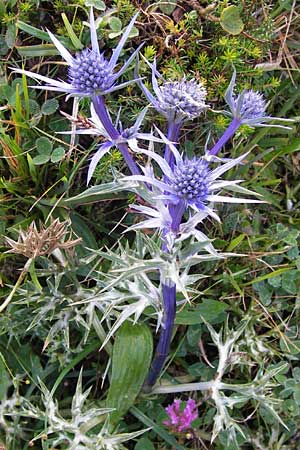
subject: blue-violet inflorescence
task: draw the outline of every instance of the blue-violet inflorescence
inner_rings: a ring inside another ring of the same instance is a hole
[[[24,74],[36,80],[46,83],[45,85],[33,87],[40,89],[44,89],[66,93],[68,96],[89,97],[103,95],[121,88],[136,81],[135,79],[120,84],[116,84],[117,80],[127,69],[136,56],[140,48],[137,48],[120,69],[115,71],[118,59],[128,37],[134,25],[137,15],[133,17],[123,34],[110,59],[108,61],[100,51],[99,46],[95,21],[92,8],[91,7],[89,20],[91,45],[92,49],[86,49],[79,53],[74,58],[71,54],[53,34],[48,29],[48,34],[50,39],[69,66],[69,82],[57,80],[32,72],[20,69],[14,69],[14,72]]]
[[[156,60],[151,65],[147,60],[147,64],[152,68],[152,87],[155,94],[154,96],[138,77],[136,72],[136,76],[138,83],[148,100],[155,109],[167,119],[169,124],[181,124],[186,121],[197,117],[208,108],[208,105],[205,103],[207,92],[203,84],[194,80],[186,80],[185,78],[179,81],[166,81],[156,69]],[[158,79],[162,82],[159,86]]]
[[[233,104],[239,117],[241,120],[254,119],[262,119],[266,114],[266,101],[261,93],[252,90],[244,91],[240,94],[233,100]]]
[[[209,175],[210,171],[208,168],[208,162],[200,158],[194,158],[191,160],[186,159],[181,164],[174,166],[174,177],[171,184],[176,193],[177,196],[187,201],[196,201],[197,203],[201,203],[205,202],[209,191],[209,182],[210,184]]]
[[[108,62],[102,54],[98,54],[90,49],[86,49],[79,53],[78,53],[74,59],[74,63],[69,69],[69,80],[73,87],[79,92],[92,94],[97,91],[102,92],[108,89],[111,83],[111,70]]]
[[[164,115],[175,122],[198,117],[207,107],[205,100],[207,93],[205,87],[200,83],[198,83],[194,80],[184,80],[171,82],[165,82],[157,89],[157,109]]]

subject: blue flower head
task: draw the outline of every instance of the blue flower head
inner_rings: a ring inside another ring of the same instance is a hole
[[[244,91],[233,99],[233,105],[235,109],[237,116],[242,120],[251,120],[255,119],[263,120],[266,116],[266,101],[263,96],[263,95],[259,93],[252,90]]]
[[[228,203],[255,203],[260,201],[246,198],[237,198],[230,196],[224,196],[219,194],[221,189],[225,189],[253,195],[251,191],[238,187],[238,184],[243,180],[220,180],[221,175],[242,162],[246,155],[245,154],[235,159],[230,159],[225,163],[213,169],[209,166],[210,158],[206,155],[202,157],[195,157],[191,159],[184,157],[179,153],[175,146],[166,140],[161,132],[157,130],[161,137],[170,146],[175,158],[175,165],[172,167],[159,155],[153,151],[141,149],[138,149],[140,153],[144,154],[157,163],[162,172],[162,179],[157,179],[154,174],[154,170],[149,170],[148,166],[142,167],[143,175],[134,175],[125,177],[125,179],[138,181],[152,185],[157,199],[165,201],[165,205],[181,205],[186,209],[190,208],[194,211],[199,212],[205,212],[213,217],[215,217],[208,205],[215,202]]]
[[[180,123],[197,117],[208,107],[205,103],[207,93],[205,88],[201,83],[194,80],[189,80],[183,79],[180,81],[173,81],[167,82],[159,73],[156,68],[156,62],[155,60],[151,66],[148,62],[152,69],[152,86],[156,96],[152,95],[145,85],[140,80],[138,83],[149,101],[159,113],[166,117],[169,122],[176,123]],[[157,77],[161,79],[162,83],[158,85]]]
[[[190,160],[186,158],[173,167],[174,178],[170,181],[171,185],[176,193],[175,196],[183,200],[188,203],[190,202],[194,202],[199,205],[204,204],[209,193],[209,187],[210,183],[209,178],[210,171],[208,167],[208,163],[202,158],[194,158]]]
[[[112,139],[104,127],[99,116],[98,115],[93,104],[91,104],[91,118],[89,119],[90,127],[76,130],[76,134],[81,135],[94,135],[103,137],[105,140],[99,147],[91,159],[89,166],[87,180],[87,184],[89,184],[97,165],[103,156],[107,154],[113,147],[117,148],[119,144],[124,144],[130,148],[133,151],[139,152],[138,140],[143,140],[153,142],[165,143],[165,140],[162,139],[155,136],[151,133],[146,133],[140,132],[143,120],[147,111],[147,107],[142,110],[138,116],[133,126],[123,129],[122,123],[119,119],[120,110],[115,124],[117,135],[117,139]],[[73,134],[73,131],[65,131],[61,134]]]
[[[257,126],[261,127],[266,126],[270,127],[289,128],[281,125],[276,125],[267,123],[275,120],[279,121],[292,122],[294,120],[268,116],[266,110],[268,105],[264,97],[261,93],[250,90],[243,90],[240,94],[236,95],[234,91],[236,76],[235,68],[229,85],[225,94],[225,100],[229,107],[231,112],[224,112],[231,116],[241,124],[246,124],[250,126]]]
[[[36,88],[62,92],[66,93],[70,96],[89,97],[97,95],[103,95],[121,88],[136,81],[134,79],[116,86],[117,79],[125,72],[139,50],[140,47],[133,53],[123,66],[117,72],[115,70],[119,56],[136,20],[137,14],[133,17],[109,60],[100,52],[97,38],[97,34],[94,15],[91,7],[89,20],[91,43],[92,49],[85,49],[73,57],[69,52],[52,33],[48,31],[49,36],[59,52],[68,64],[68,82],[56,80],[37,74],[27,71],[19,69],[13,71],[25,74],[31,78],[45,82],[45,86],[35,86]]]

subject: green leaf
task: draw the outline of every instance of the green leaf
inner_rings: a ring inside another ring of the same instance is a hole
[[[65,155],[65,151],[63,147],[56,147],[58,148],[54,149],[51,155],[51,162],[54,163],[61,161],[64,157]]]
[[[128,194],[124,190],[121,185],[115,182],[110,182],[112,183],[107,183],[95,186],[92,187],[75,196],[61,202],[62,205],[66,205],[72,207],[84,204],[92,203],[101,200],[105,199],[118,198],[127,198]]]
[[[43,155],[47,155],[49,157],[52,151],[53,146],[51,141],[46,137],[41,137],[37,139],[35,143],[36,143],[37,150],[39,154]]]
[[[51,39],[48,33],[32,26],[25,23],[21,21],[17,21],[17,27],[21,30],[39,39],[40,40],[44,40],[50,42],[51,42]],[[59,37],[59,40],[65,47],[70,48],[70,43],[68,39],[63,37]],[[59,54],[58,50],[56,54]],[[55,46],[52,47],[55,48]]]
[[[5,3],[4,0],[0,0],[0,18],[2,18],[6,11]]]
[[[59,107],[59,103],[58,100],[53,98],[53,99],[48,100],[42,104],[41,110],[42,114],[46,115],[50,115],[54,113],[58,108]]]
[[[226,251],[231,252],[243,241],[246,236],[246,234],[242,233],[230,242],[230,243],[226,249]]]
[[[254,290],[257,292],[258,292],[260,301],[266,306],[270,304],[272,299],[273,291],[266,282],[262,281],[253,285]]]
[[[122,31],[118,31],[120,32],[110,32],[108,35],[109,39],[113,39],[121,35]]]
[[[27,377],[36,383],[37,383],[39,379],[43,379],[43,369],[39,358],[33,351],[29,344],[22,345],[15,343],[11,344],[9,350],[6,351],[5,357],[9,367],[14,374],[22,374],[23,377],[25,372]]]
[[[161,2],[158,2],[160,10],[165,14],[167,15],[171,15],[175,9],[177,5],[177,4],[176,0],[165,0]]]
[[[4,357],[0,351],[0,401],[4,399],[5,396],[10,383],[10,381],[8,373],[5,366],[5,362]]]
[[[297,284],[299,284],[299,279],[300,273],[299,275],[299,270],[292,270],[288,272],[287,272],[282,275],[282,288],[288,293],[292,295],[296,295],[297,293]]]
[[[140,439],[139,440],[136,445],[135,444],[134,450],[155,450],[155,448],[153,444],[148,438],[144,437]]]
[[[106,7],[105,3],[101,0],[86,0],[85,2],[85,6],[89,7],[93,7],[98,10],[103,11],[107,8]]]
[[[129,39],[139,36],[139,32],[138,28],[137,28],[134,26],[133,26],[129,34]]]
[[[119,18],[115,17],[111,17],[109,21],[109,25],[112,31],[117,33],[121,31],[122,29],[122,22]]]
[[[94,235],[91,231],[86,222],[86,221],[81,218],[77,213],[73,212],[70,215],[70,216],[72,223],[72,227],[74,231],[77,236],[82,238],[83,242],[84,245],[89,248],[97,249],[98,245]]]
[[[5,37],[0,35],[0,56],[2,56],[6,55],[7,51],[8,51],[8,47],[5,40]]]
[[[110,27],[113,31],[108,34],[109,38],[112,39],[121,35],[125,30],[125,28],[122,29],[122,23],[119,18],[113,17],[109,20]],[[139,35],[139,30],[135,27],[133,26],[131,30],[129,35],[129,39],[136,37]]]
[[[110,408],[116,408],[116,411],[112,412],[110,416],[110,422],[113,427],[117,425],[118,421],[125,415],[129,408],[133,405],[145,379],[149,369],[151,361],[153,348],[152,335],[148,327],[144,324],[133,324],[127,321],[120,328],[117,333],[113,349],[112,362],[112,370],[111,381],[108,393],[106,405]]]
[[[11,23],[7,25],[7,29],[5,35],[5,41],[8,47],[11,49],[15,46],[16,34],[16,27],[15,23]]]
[[[288,353],[292,355],[296,355],[300,354],[300,340],[293,340],[287,337],[285,338],[281,338],[280,341],[280,347],[283,352]]]
[[[291,267],[287,267],[289,268],[283,268],[275,270],[272,272],[262,276],[258,277],[255,279],[251,281],[244,284],[244,286],[246,286],[261,282],[261,281],[268,280],[271,278],[276,277],[286,272],[291,270]]]
[[[40,108],[39,103],[32,99],[29,99],[28,103],[29,109],[31,115],[36,115],[40,114]]]
[[[294,391],[293,395],[294,399],[299,406],[300,404],[300,384],[297,384],[294,389]]]
[[[268,280],[268,284],[272,286],[274,288],[278,288],[280,287],[282,282],[281,277],[282,276],[275,276],[277,277],[273,277],[269,279]]]
[[[244,25],[244,24],[240,16],[239,9],[237,6],[231,5],[224,9],[221,14],[220,23],[223,29],[229,33],[233,35],[237,35],[241,33],[243,31]]]
[[[40,45],[22,46],[16,46],[16,48],[20,56],[29,57],[50,56],[54,56],[59,55],[59,53],[55,46],[51,44],[38,44]]]
[[[191,306],[186,306],[179,312],[178,312],[175,320],[175,324],[182,325],[193,325],[198,324],[203,322],[201,317],[205,320],[210,323],[220,323],[223,319],[222,314],[230,307],[225,303],[214,300],[207,299],[203,299],[202,303],[195,307]]]
[[[38,171],[33,162],[33,160],[29,153],[27,153],[27,158],[29,170],[30,176],[31,176],[33,181],[36,182],[38,181],[37,173]]]
[[[61,15],[69,37],[76,51],[77,50],[82,50],[84,47],[80,40],[79,39],[76,35],[65,13],[62,13]]]
[[[45,154],[41,154],[36,156],[32,159],[32,163],[35,165],[42,165],[48,162],[50,158],[50,156]]]

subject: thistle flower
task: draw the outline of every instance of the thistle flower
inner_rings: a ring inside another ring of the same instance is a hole
[[[103,156],[109,152],[112,147],[117,147],[121,144],[126,144],[132,150],[139,152],[138,141],[139,139],[151,142],[164,142],[162,139],[155,136],[151,133],[142,133],[139,131],[148,108],[144,108],[138,116],[134,125],[128,128],[124,129],[118,115],[115,126],[119,129],[116,140],[111,138],[111,137],[104,127],[97,113],[93,104],[91,104],[91,116],[85,125],[85,128],[76,130],[76,134],[93,135],[104,137],[106,141],[100,145],[98,149],[91,159],[89,166],[87,178],[87,184],[89,184],[97,165]],[[72,132],[68,131],[63,134],[71,134]]]
[[[264,127],[262,126],[285,128],[289,129],[291,128],[280,125],[275,125],[266,123],[275,120],[280,121],[293,122],[293,120],[280,118],[276,117],[268,116],[266,111],[268,104],[264,97],[261,93],[250,90],[245,90],[236,96],[234,93],[234,89],[236,77],[236,71],[234,70],[230,83],[225,94],[225,100],[229,107],[231,112],[224,112],[228,115],[232,116],[236,121],[238,125],[245,124],[251,126],[255,126]]]
[[[232,159],[216,168],[211,170],[205,157],[188,159],[181,156],[175,146],[171,144],[171,148],[175,159],[175,164],[172,169],[161,156],[151,151],[147,150],[139,149],[140,152],[148,156],[158,164],[163,174],[163,181],[155,178],[154,172],[142,167],[143,175],[135,175],[126,177],[124,179],[140,181],[156,187],[160,193],[158,198],[166,201],[168,205],[181,205],[182,212],[189,207],[196,211],[203,211],[214,217],[216,216],[207,205],[210,202],[241,203],[255,203],[260,201],[243,198],[237,198],[219,195],[216,191],[224,188],[239,189],[236,185],[243,180],[238,180],[230,181],[217,179],[230,169],[239,164],[247,155],[247,153],[235,159]],[[245,193],[254,194],[250,191],[244,190]]]
[[[201,83],[194,80],[186,80],[185,78],[180,81],[168,82],[162,77],[156,69],[156,61],[151,65],[148,63],[152,68],[152,86],[156,96],[152,95],[145,85],[140,80],[138,83],[145,95],[149,101],[159,113],[166,117],[169,123],[171,122],[177,124],[181,123],[190,119],[197,117],[208,107],[205,103],[207,93],[205,88]],[[162,85],[158,86],[157,76],[163,81]]]
[[[186,404],[183,410],[181,407],[182,401],[179,399],[175,399],[173,403],[166,408],[166,411],[170,419],[163,421],[163,424],[169,427],[172,431],[176,432],[180,432],[188,430],[192,428],[192,422],[198,418],[198,412],[196,404],[193,399],[189,399]]]
[[[34,79],[42,81],[47,84],[43,86],[35,86],[35,88],[55,91],[64,92],[71,96],[87,97],[97,95],[103,95],[121,88],[136,81],[132,80],[116,85],[116,81],[126,70],[138,52],[140,47],[131,55],[122,68],[115,72],[115,68],[120,54],[136,20],[137,13],[132,19],[115,49],[114,49],[110,60],[107,60],[100,51],[98,43],[94,15],[91,7],[89,20],[92,49],[86,49],[79,53],[74,58],[69,52],[53,34],[49,30],[48,33],[50,38],[63,58],[67,62],[69,67],[68,74],[69,81],[67,82],[56,80],[24,70],[19,69],[15,69],[14,72],[24,74]]]

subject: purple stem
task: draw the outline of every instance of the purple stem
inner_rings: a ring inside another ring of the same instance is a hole
[[[167,357],[169,353],[172,334],[173,333],[176,310],[176,284],[169,286],[162,284],[163,304],[164,308],[163,327],[161,332],[152,364],[146,381],[143,388],[145,392],[150,392],[156,381],[165,363]],[[186,206],[183,200],[176,205],[170,205],[170,213],[172,217],[172,223],[171,227],[173,232],[178,231]],[[163,243],[163,250],[167,251],[166,245]]]
[[[234,134],[241,124],[241,122],[238,118],[233,118],[233,119],[226,130],[221,137],[209,152],[209,155],[216,155],[220,150],[226,143]]]
[[[168,128],[167,137],[169,141],[173,142],[177,142],[178,140],[181,123],[168,122]],[[169,146],[167,144],[165,147],[165,151],[164,158],[170,166],[172,170],[174,166],[174,156]]]
[[[186,205],[184,201],[180,201],[177,205],[170,205],[169,209],[172,219],[172,223],[171,227],[172,231],[176,233],[179,229],[184,212],[186,208]]]
[[[149,374],[143,388],[144,392],[150,392],[158,377],[164,364],[169,352],[170,344],[173,330],[176,311],[176,285],[168,286],[162,283],[162,288],[164,307],[164,317],[163,328],[161,332],[159,340]]]
[[[112,123],[107,111],[104,100],[103,96],[94,96],[92,99],[95,110],[103,126],[112,140],[115,141],[120,137],[120,133],[117,130]],[[119,149],[132,174],[136,175],[140,174],[139,168],[134,161],[130,153],[129,154],[128,146],[124,143],[119,143],[118,146]]]

